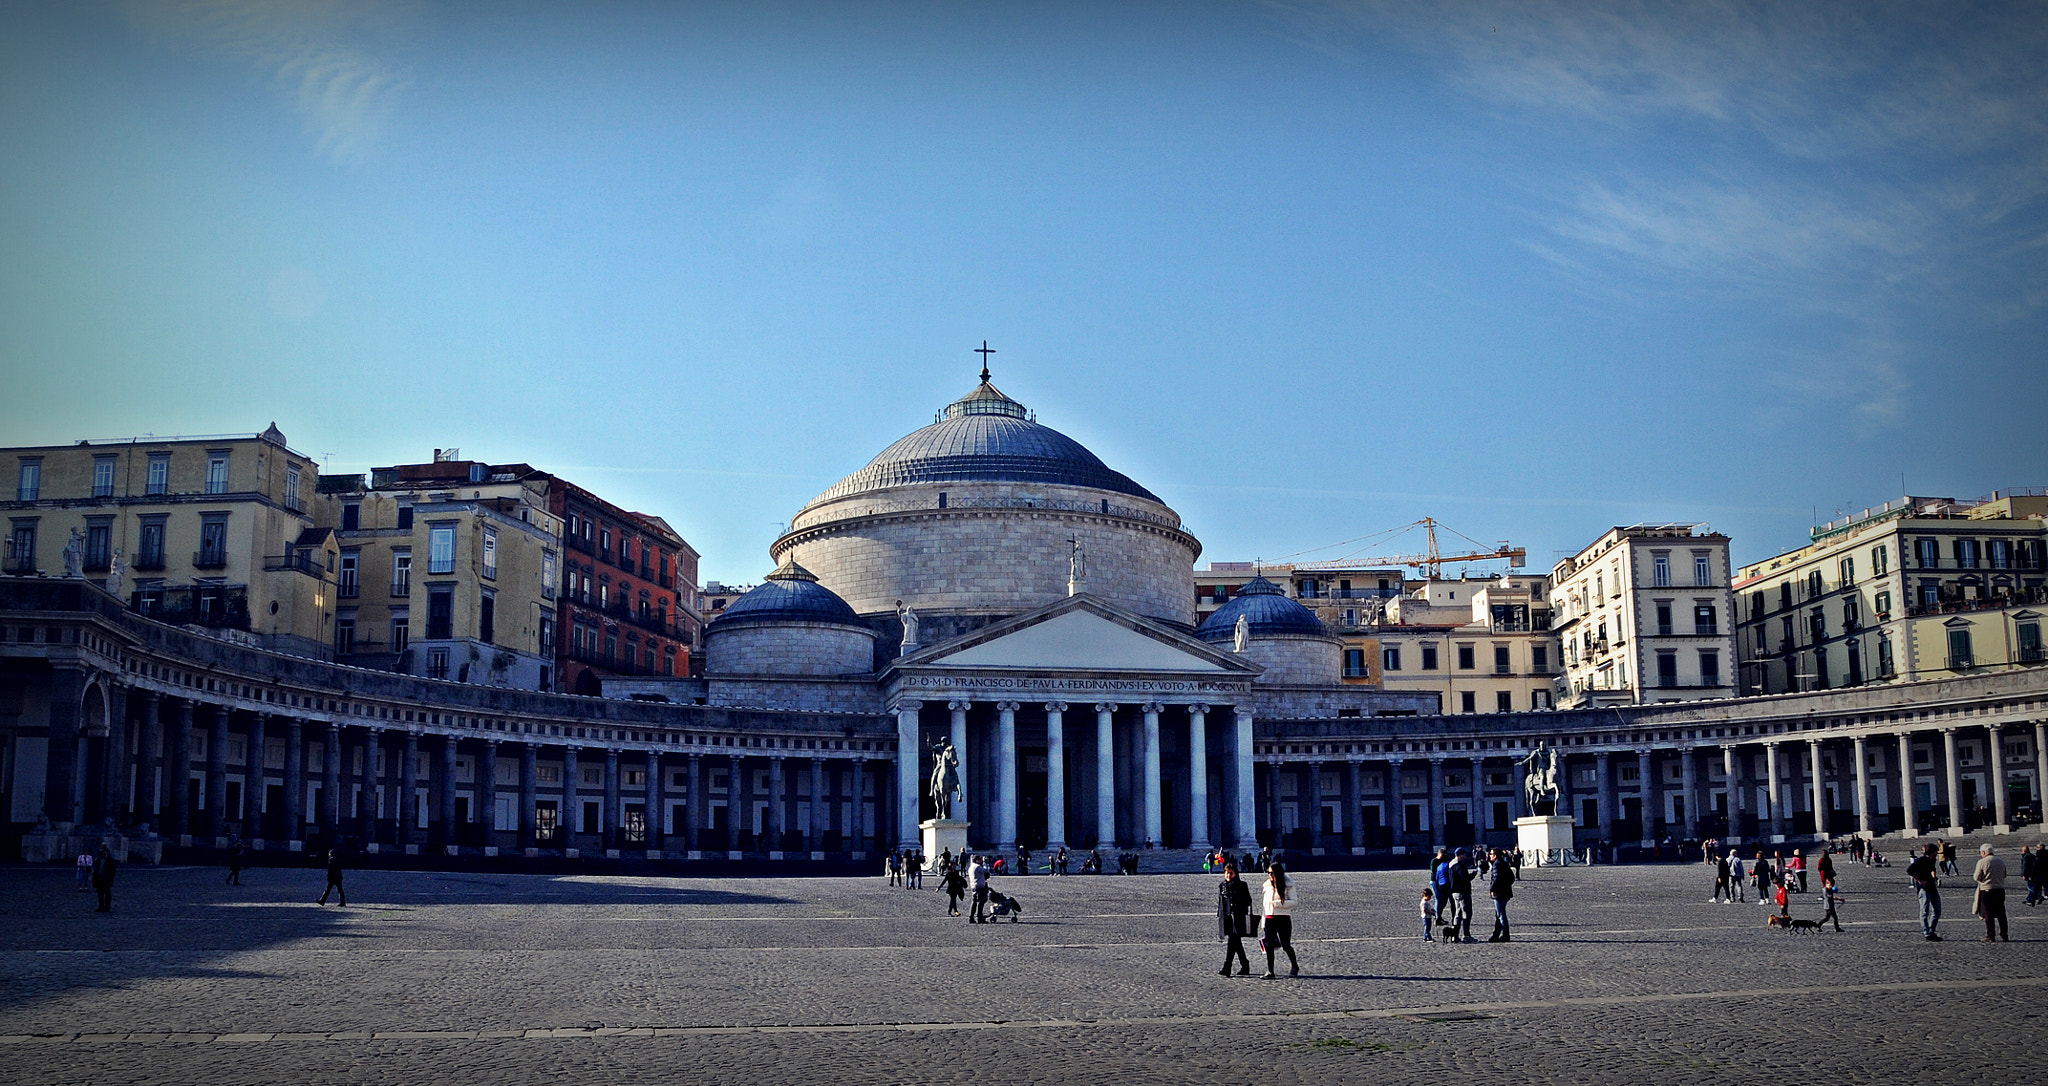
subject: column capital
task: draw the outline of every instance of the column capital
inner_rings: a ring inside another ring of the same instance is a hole
[[[1044,703],[1043,707],[1046,712],[1051,713],[1064,713],[1068,707],[1068,703],[1056,701]]]
[[[1097,713],[1112,713],[1116,711],[1118,707],[1117,703],[1101,702],[1095,704],[1094,708]]]
[[[1193,703],[1186,706],[1187,711],[1192,715],[1206,715],[1210,710],[1210,705],[1206,703]]]
[[[947,703],[947,707],[950,711],[959,712],[964,712],[971,708],[973,702],[966,700],[952,700]]]
[[[896,714],[907,712],[915,713],[923,707],[923,701],[906,699],[898,701],[890,711]]]
[[[1142,711],[1148,714],[1156,714],[1160,712],[1165,708],[1164,704],[1154,701],[1145,702],[1141,707]]]
[[[1001,701],[996,703],[996,707],[999,712],[1014,713],[1020,708],[1021,703],[1014,701]]]

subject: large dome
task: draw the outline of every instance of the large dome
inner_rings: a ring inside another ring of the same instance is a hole
[[[1249,632],[1253,638],[1277,635],[1325,636],[1327,630],[1313,612],[1285,595],[1282,589],[1264,577],[1257,577],[1243,586],[1232,599],[1207,617],[1196,631],[1196,636],[1213,644],[1225,644],[1234,640],[1237,620],[1242,616],[1248,620]]]
[[[1024,406],[1008,398],[985,379],[976,389],[947,408],[942,419],[891,444],[862,468],[819,495],[812,504],[904,485],[956,481],[1036,483],[1087,487],[1156,501],[1160,499],[1128,477],[1111,469],[1078,442],[1031,419]]]
[[[868,628],[843,599],[818,582],[816,576],[790,560],[766,577],[762,584],[750,590],[723,610],[709,625],[720,632],[743,625],[798,623],[804,622],[835,624]]]

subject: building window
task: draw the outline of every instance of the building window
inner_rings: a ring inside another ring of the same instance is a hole
[[[1532,672],[1539,675],[1548,673],[1548,664],[1547,645],[1532,645],[1530,649],[1531,655],[1531,668]]]
[[[1979,567],[1979,551],[1978,542],[1973,539],[1955,539],[1952,544],[1957,569],[1973,569]]]
[[[557,556],[552,550],[544,550],[542,558],[541,596],[546,599],[555,599],[557,592],[556,584],[557,572]]]
[[[1860,617],[1859,602],[1856,596],[1850,595],[1843,600],[1844,626],[1844,631],[1854,631],[1860,627]]]
[[[1863,682],[1863,669],[1859,642],[1852,639],[1846,643],[1846,660],[1847,674],[1846,681],[1848,685],[1857,685]]]
[[[1512,672],[1510,647],[1503,645],[1496,645],[1494,649],[1494,669],[1497,674],[1508,674]]]
[[[1718,620],[1716,607],[1710,603],[1698,603],[1695,608],[1695,636],[1711,636],[1718,635]]]
[[[393,597],[409,597],[410,574],[412,557],[410,548],[395,548],[393,552],[392,578],[390,592]]]
[[[482,575],[487,578],[495,579],[497,571],[497,556],[496,533],[494,529],[486,528],[482,530],[482,557],[481,561]]]
[[[1990,569],[2006,569],[2011,568],[2011,548],[2008,540],[2000,539],[1989,541],[1986,548]]]
[[[1474,648],[1470,645],[1458,645],[1457,650],[1458,666],[1459,670],[1474,670],[1476,666]]]
[[[300,500],[300,485],[301,471],[297,465],[287,465],[284,499],[284,503],[287,509],[295,512],[302,511],[302,506]]]
[[[1948,655],[1948,665],[1951,670],[1963,670],[1974,666],[1970,629],[1966,626],[1952,628],[1947,631]]]
[[[84,543],[83,566],[86,571],[104,571],[110,568],[111,558],[111,517],[88,518]]]
[[[449,652],[441,647],[429,651],[428,657],[427,676],[434,679],[446,679],[449,671]]]
[[[554,624],[552,619],[544,615],[539,618],[538,637],[538,650],[540,656],[547,657],[555,656],[557,650],[555,645]]]
[[[342,504],[340,530],[345,531],[355,531],[360,529],[360,503],[354,502]]]
[[[1661,552],[1653,555],[1652,581],[1653,587],[1666,587],[1670,585],[1670,562],[1668,553]]]
[[[495,609],[495,594],[487,591],[482,594],[479,605],[479,640],[487,644],[494,643]]]
[[[1840,583],[1845,586],[1854,583],[1856,579],[1855,568],[1855,562],[1852,555],[1841,559],[1838,564],[1838,571],[1840,578]]]
[[[150,454],[148,458],[145,491],[146,495],[162,495],[167,493],[168,485],[169,454]]]
[[[1476,693],[1472,691],[1462,691],[1461,696],[1461,712],[1468,714],[1476,713]]]
[[[226,564],[226,514],[206,514],[202,518],[199,552],[195,556],[195,566],[202,568],[223,568]]]
[[[451,574],[455,567],[455,548],[456,526],[451,523],[430,525],[429,552],[429,575]]]
[[[1511,691],[1502,690],[1496,692],[1496,712],[1503,713],[1513,712]]]
[[[356,598],[359,593],[359,572],[360,556],[358,551],[344,551],[340,556],[337,583],[337,597],[342,598]]]
[[[1364,663],[1364,649],[1348,648],[1344,652],[1344,678],[1363,678],[1367,677],[1366,667]]]
[[[1706,553],[1694,552],[1694,570],[1695,586],[1709,586],[1713,583],[1710,558]]]
[[[1720,659],[1718,651],[1700,650],[1698,657],[1701,685],[1705,687],[1717,687],[1721,685],[1720,674]]]
[[[209,452],[205,488],[206,494],[222,494],[228,491],[228,479],[229,454],[225,452]]]
[[[1827,636],[1824,609],[1817,608],[1810,614],[1810,631],[1812,641],[1817,642],[1824,640]]]
[[[1807,579],[1807,599],[1817,598],[1825,593],[1825,587],[1822,575],[1818,569],[1808,572]]]
[[[1888,559],[1887,546],[1879,545],[1873,548],[1871,552],[1872,569],[1873,575],[1882,576],[1888,572]]]
[[[398,653],[406,652],[409,642],[409,608],[394,608],[391,613],[390,624],[391,652]]]
[[[1879,621],[1888,619],[1891,608],[1891,596],[1888,590],[1874,594],[1874,610]]]
[[[93,464],[92,496],[96,498],[112,497],[114,490],[114,481],[116,457],[110,456],[95,456]]]
[[[444,640],[452,637],[452,623],[453,591],[452,587],[437,587],[429,588],[429,612],[425,636],[430,640]]]
[[[1427,671],[1433,671],[1438,669],[1438,646],[1434,643],[1424,643],[1420,645],[1421,657],[1421,669]]]
[[[159,570],[164,568],[167,515],[159,514],[140,517],[137,550],[134,565],[136,569]]]
[[[346,609],[337,614],[335,630],[335,652],[339,655],[351,655],[355,648],[357,613],[352,609]]]
[[[1402,670],[1401,657],[1401,650],[1399,646],[1385,646],[1382,650],[1382,672],[1396,672]]]
[[[1932,608],[1940,605],[1940,583],[1933,579],[1924,579],[1919,584],[1920,604],[1924,607]]]
[[[1880,638],[1878,645],[1877,671],[1879,678],[1891,679],[1895,674],[1892,643],[1889,638]]]
[[[1659,651],[1657,655],[1657,685],[1661,688],[1674,688],[1678,686],[1678,677],[1676,651]]]
[[[41,459],[22,459],[19,465],[16,501],[39,501],[41,469]]]
[[[1669,636],[1673,634],[1672,616],[1670,601],[1656,601],[1655,610],[1657,633],[1663,636]]]
[[[1921,538],[1916,541],[1918,556],[1918,565],[1922,568],[1932,569],[1938,567],[1938,541],[1931,538]]]
[[[2041,663],[2044,659],[2041,627],[2038,621],[2020,622],[2016,628],[2019,657],[2021,663]]]
[[[608,528],[599,531],[599,553],[601,558],[607,562],[611,561],[611,534]]]
[[[396,522],[395,527],[400,530],[411,530],[414,522],[414,507],[409,504],[400,504],[396,511]]]

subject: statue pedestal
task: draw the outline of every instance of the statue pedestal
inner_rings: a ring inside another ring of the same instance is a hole
[[[1575,847],[1573,818],[1560,815],[1536,815],[1515,819],[1519,848],[1532,857],[1541,857],[1555,850],[1571,850]]]
[[[927,871],[936,871],[940,855],[948,850],[956,859],[968,851],[968,830],[970,823],[964,820],[934,819],[920,823],[922,847],[925,858]]]

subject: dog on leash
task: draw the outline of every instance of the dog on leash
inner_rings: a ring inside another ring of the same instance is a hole
[[[1806,919],[1798,919],[1773,913],[1766,919],[1766,928],[1780,928],[1799,933],[1814,933],[1822,930],[1821,921]]]

